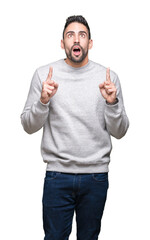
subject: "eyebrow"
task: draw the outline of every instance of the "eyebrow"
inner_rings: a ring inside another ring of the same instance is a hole
[[[67,35],[69,33],[74,33],[74,31],[69,31],[65,34]],[[87,32],[83,31],[79,31],[79,33],[85,33],[87,36]]]

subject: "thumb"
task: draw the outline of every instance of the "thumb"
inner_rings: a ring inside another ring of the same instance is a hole
[[[55,82],[54,85],[54,87],[58,88],[59,84]]]
[[[99,84],[99,88],[102,89],[104,87],[104,83],[100,83],[102,84]]]

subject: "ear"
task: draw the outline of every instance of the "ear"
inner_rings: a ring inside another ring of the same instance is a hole
[[[88,49],[91,49],[93,46],[93,40],[91,39],[90,38],[89,43]]]
[[[64,49],[64,42],[65,41],[61,40],[61,48]]]

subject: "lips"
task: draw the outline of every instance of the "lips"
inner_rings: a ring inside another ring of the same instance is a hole
[[[81,51],[81,48],[77,45],[76,44],[73,48],[73,52],[75,56],[79,56]]]

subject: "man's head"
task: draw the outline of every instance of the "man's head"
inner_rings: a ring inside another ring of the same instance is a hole
[[[93,42],[91,39],[91,36],[90,29],[87,22],[84,17],[77,15],[79,16],[72,16],[67,18],[64,28],[63,33],[63,38],[61,41],[61,45],[62,49],[65,49],[65,52],[67,57],[66,62],[71,65],[73,66],[77,66],[77,67],[85,65],[88,61],[88,50],[92,48]]]
[[[91,34],[89,26],[86,20],[83,16],[79,15],[74,16],[76,15],[72,16],[71,16],[66,19],[66,21],[63,32],[63,40],[64,38],[64,34],[65,30],[68,26],[70,24],[73,22],[77,22],[82,24],[86,27],[88,31],[88,36],[90,40],[91,38]]]

